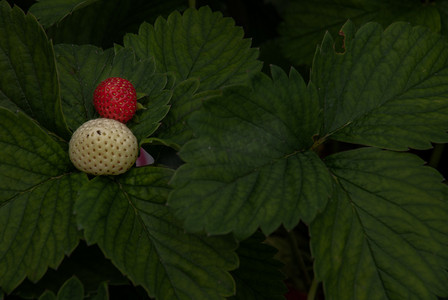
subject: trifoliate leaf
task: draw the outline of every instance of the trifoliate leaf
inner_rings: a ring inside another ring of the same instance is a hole
[[[67,173],[70,163],[67,154],[56,141],[49,136],[32,120],[22,113],[15,114],[3,108],[0,108],[0,173],[0,287],[7,292],[11,292],[27,276],[33,281],[40,279],[46,271],[48,266],[55,268],[59,265],[64,256],[72,251],[78,242],[78,233],[72,212],[72,208],[76,192],[86,179],[84,174],[72,174]]]
[[[86,121],[97,116],[93,104],[93,94],[97,85],[106,78],[116,76],[125,78],[131,81],[138,92],[147,96],[138,100],[146,109],[139,110],[134,118],[128,125],[132,128],[139,139],[151,134],[158,128],[160,120],[165,116],[169,108],[167,104],[171,96],[170,92],[162,91],[166,84],[166,76],[155,72],[154,60],[150,59],[137,61],[131,49],[119,49],[114,52],[110,50],[104,51],[96,47],[88,45],[81,46],[71,45],[58,45],[55,47],[60,75],[63,109],[70,127],[74,130]]]
[[[84,229],[85,236],[88,243],[97,243],[109,259],[136,284],[142,285],[150,295],[162,300],[179,299],[221,299],[234,293],[234,282],[227,271],[236,267],[237,259],[233,251],[235,244],[230,237],[209,237],[187,234],[172,215],[164,203],[170,190],[168,183],[173,171],[165,168],[143,167],[133,169],[114,180],[104,177],[97,177],[81,189],[76,205],[76,213],[79,226]]]
[[[204,230],[210,234],[221,234],[233,231],[240,237],[248,237],[260,226],[267,235],[283,223],[288,229],[293,227],[302,219],[308,223],[325,206],[331,185],[330,175],[317,155],[309,150],[313,144],[313,136],[318,133],[320,122],[320,114],[316,92],[312,85],[307,87],[298,73],[293,69],[289,77],[278,68],[272,68],[273,80],[260,73],[251,80],[251,88],[244,86],[225,89],[222,97],[210,99],[205,103],[202,109],[192,116],[190,124],[199,138],[189,142],[181,149],[180,156],[187,163],[179,168],[173,180],[175,188],[168,202],[177,212],[178,216],[185,220],[186,230],[199,231]]]
[[[319,279],[323,280],[326,299],[369,300],[377,300],[408,299],[412,300],[431,299],[437,300],[436,296],[448,296],[446,268],[448,264],[448,255],[446,250],[448,243],[448,187],[441,183],[442,177],[433,169],[422,166],[423,161],[411,154],[390,152],[373,148],[364,148],[331,155],[325,160],[337,180],[334,196],[323,213],[310,224],[312,252],[315,258],[315,270]]]
[[[52,43],[47,38],[45,33],[35,18],[31,15],[27,15],[18,7],[11,8],[6,1],[0,1],[0,47],[3,51],[0,51],[0,105],[14,111],[19,110],[24,112],[41,123],[41,125],[63,137],[68,137],[69,133],[62,114],[58,80]]]
[[[374,21],[386,26],[395,21],[403,21],[410,22],[414,25],[422,25],[428,27],[435,32],[441,31],[441,19],[438,2],[423,2],[418,0],[406,1],[397,1],[379,0],[375,1],[365,0],[358,1],[344,0],[320,0],[314,1],[297,0],[290,1],[283,17],[284,21],[279,28],[281,49],[285,56],[291,60],[295,65],[306,64],[311,65],[316,46],[321,43],[322,39],[327,31],[335,37],[342,26],[349,19],[359,26],[363,25],[369,22]]]
[[[199,91],[215,89],[234,84],[239,84],[246,81],[248,72],[261,70],[261,62],[257,61],[258,50],[250,47],[250,40],[243,38],[243,30],[235,25],[231,18],[224,18],[220,12],[213,12],[207,7],[202,7],[198,10],[194,9],[187,9],[182,15],[178,12],[174,12],[166,19],[159,17],[153,26],[147,23],[143,23],[140,28],[138,34],[127,34],[124,38],[124,46],[133,48],[139,58],[144,59],[148,57],[154,57],[159,71],[174,73],[179,82],[189,78],[199,78],[200,82]]]
[[[324,110],[324,125],[322,134],[326,134],[337,140],[398,150],[405,150],[409,147],[419,149],[427,149],[431,147],[431,142],[448,142],[448,116],[448,44],[445,38],[422,27],[413,27],[405,23],[395,23],[383,31],[379,24],[369,23],[355,32],[352,22],[348,22],[341,31],[345,36],[345,53],[335,53],[332,38],[327,34],[314,60],[312,78],[319,91],[321,105]]]
[[[82,8],[87,6],[99,0],[96,0],[40,0],[32,5],[29,10],[32,13],[37,17],[42,25],[46,27],[50,26],[60,21],[75,11]]]
[[[281,263],[273,259],[273,257],[277,251],[275,248],[263,243],[264,239],[264,235],[258,232],[250,238],[241,242],[237,250],[240,260],[240,264],[238,269],[232,272],[236,282],[236,295],[228,299],[231,300],[285,300],[283,296],[287,290],[283,282],[284,276],[279,270]]]

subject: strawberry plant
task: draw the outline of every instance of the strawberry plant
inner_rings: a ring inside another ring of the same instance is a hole
[[[76,0],[0,1],[0,299],[242,299],[427,300],[448,298],[448,189],[443,177],[448,174],[445,145],[448,141],[448,1],[264,1],[217,1],[203,2],[172,0]],[[117,111],[118,116],[104,115],[95,108],[95,89],[107,78],[124,78],[134,86],[133,101],[137,99],[142,108],[129,113]],[[108,170],[119,161],[125,163],[119,172]],[[137,151],[146,158],[135,163]]]

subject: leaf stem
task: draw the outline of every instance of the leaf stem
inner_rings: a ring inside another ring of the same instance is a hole
[[[311,148],[311,150],[315,151],[319,146],[325,142],[326,142],[327,139],[329,135],[328,134],[323,137],[322,137],[315,141]]]
[[[308,290],[307,300],[314,300],[316,295],[319,282],[314,278],[310,287],[309,292]]]
[[[311,284],[311,279],[307,271],[307,270],[303,257],[299,248],[297,238],[293,229],[292,231],[288,231],[288,239],[290,244],[293,257],[295,261],[300,268],[302,272],[307,285]]]
[[[189,8],[195,8],[196,6],[196,1],[194,0],[188,0]]]
[[[428,165],[434,168],[437,168],[441,159],[444,149],[444,144],[435,144],[431,156],[429,160]]]

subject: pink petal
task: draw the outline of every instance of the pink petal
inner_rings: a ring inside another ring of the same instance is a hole
[[[154,158],[147,152],[141,146],[140,150],[140,154],[136,161],[136,167],[140,167],[152,164],[154,163]]]

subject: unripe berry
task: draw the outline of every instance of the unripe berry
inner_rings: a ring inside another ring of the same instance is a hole
[[[126,172],[135,162],[138,156],[138,143],[137,139],[126,125],[116,120],[104,118],[99,118],[88,121],[81,125],[73,134],[69,144],[69,153],[70,159],[77,169],[90,174],[97,175],[117,175]]]

